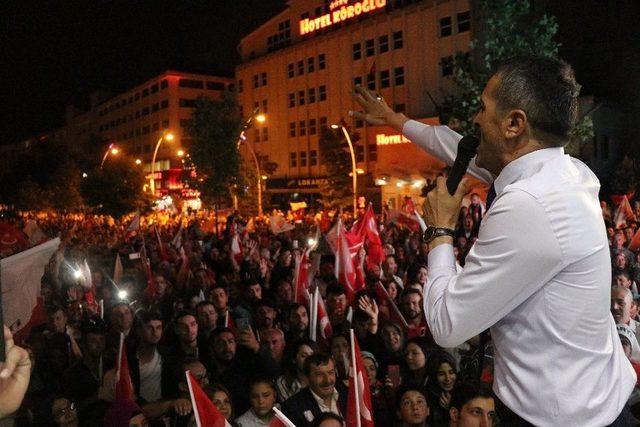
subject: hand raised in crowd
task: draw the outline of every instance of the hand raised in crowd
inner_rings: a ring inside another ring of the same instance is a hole
[[[378,317],[379,311],[376,301],[365,295],[358,299],[358,304],[359,308],[363,311],[372,319],[376,319],[376,321]]]
[[[16,411],[21,404],[29,384],[31,372],[31,362],[27,351],[20,347],[14,344],[13,337],[9,329],[4,325],[4,332],[6,361],[0,364],[0,419]]]
[[[258,353],[260,348],[260,344],[256,337],[250,325],[248,328],[240,331],[237,335],[237,343],[246,347],[253,351],[254,353]]]
[[[451,393],[446,391],[443,391],[441,395],[439,400],[440,406],[446,409],[448,409],[451,401]]]
[[[190,414],[192,411],[192,404],[190,400],[185,398],[179,398],[173,401],[173,409],[178,415],[183,416]]]

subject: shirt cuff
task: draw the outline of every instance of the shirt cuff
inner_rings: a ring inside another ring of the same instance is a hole
[[[404,125],[402,130],[402,134],[408,139],[413,141],[418,139],[420,134],[427,125],[423,123],[413,120],[408,120]]]
[[[428,264],[429,270],[432,270],[440,268],[446,268],[456,272],[456,268],[455,257],[453,249],[453,245],[448,243],[442,243],[428,253]]]

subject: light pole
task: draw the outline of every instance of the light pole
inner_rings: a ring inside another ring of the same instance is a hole
[[[263,180],[259,162],[256,154],[251,144],[246,144],[251,154],[255,164],[257,176],[257,188],[258,210],[258,216],[262,216],[263,212],[262,203],[262,182]],[[241,143],[247,139],[245,133],[251,126],[255,117],[256,122],[263,123],[267,120],[264,114],[260,114],[258,108],[256,108],[248,119],[244,123],[237,144],[238,149]],[[237,197],[234,195],[234,207],[237,211]]]
[[[119,148],[115,147],[115,143],[111,143],[108,147],[103,157],[101,163],[100,168],[102,171],[105,162],[109,154],[116,155],[119,153]]]
[[[150,185],[151,193],[155,198],[155,179],[154,175],[156,158],[158,150],[161,144],[164,140],[171,141],[175,138],[171,132],[165,132],[158,140],[155,148],[152,160],[151,167],[151,172]]]
[[[345,127],[341,125],[332,124],[330,128],[335,129],[341,128],[344,135],[347,141],[350,152],[352,167],[352,180],[353,202],[353,214],[354,218],[356,217],[357,207],[357,171],[355,154],[352,142],[349,134]]]

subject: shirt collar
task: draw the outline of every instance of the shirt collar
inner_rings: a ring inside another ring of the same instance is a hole
[[[326,406],[324,402],[324,399],[319,396],[312,391],[310,387],[309,390],[316,401],[324,406]],[[337,402],[339,397],[339,394],[336,388],[334,386],[334,391],[331,397],[331,400]]]
[[[564,147],[552,147],[537,150],[522,156],[512,161],[506,165],[495,180],[494,183],[494,187],[497,195],[501,194],[504,191],[505,187],[519,180],[523,176],[524,172],[536,165],[556,157],[564,155]]]

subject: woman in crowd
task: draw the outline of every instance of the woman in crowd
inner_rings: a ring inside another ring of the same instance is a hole
[[[288,348],[283,361],[283,374],[277,378],[276,383],[277,392],[279,401],[282,402],[303,388],[307,386],[307,379],[303,372],[304,363],[305,359],[317,351],[317,346],[315,342],[309,339],[300,339]]]
[[[431,409],[431,421],[433,426],[449,426],[449,409],[451,397],[451,392],[455,386],[457,375],[457,369],[455,359],[448,353],[442,350],[437,350],[431,354],[427,363],[427,374],[428,378],[427,385],[427,396]]]
[[[427,383],[427,379],[428,341],[423,337],[414,337],[407,341],[404,362],[405,360],[404,370],[402,378],[402,385],[412,385],[418,387],[425,388]]]

